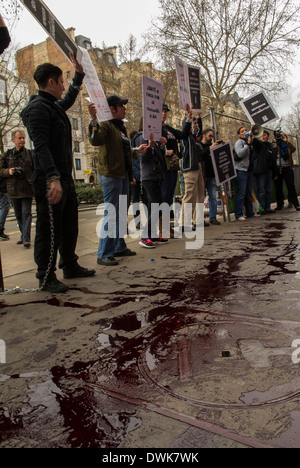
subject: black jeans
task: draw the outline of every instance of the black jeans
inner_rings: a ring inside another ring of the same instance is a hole
[[[78,257],[75,253],[78,235],[78,203],[73,178],[61,178],[61,183],[63,191],[63,195],[60,203],[56,205],[52,205],[54,224],[54,254],[50,269],[50,277],[54,275],[56,268],[57,255],[59,251],[60,256],[59,267],[62,269],[72,269],[77,263]],[[37,271],[36,278],[43,279],[49,266],[51,250],[51,236],[50,221],[48,201],[46,197],[46,183],[44,179],[40,179],[34,183],[34,188],[37,210],[36,233],[34,251],[34,258],[37,265]]]
[[[162,184],[162,180],[147,180],[142,182],[142,183],[147,195],[148,203],[147,207],[148,211],[148,220],[146,225],[143,229],[142,238],[144,240],[148,239],[152,239],[152,237],[157,238],[159,235],[151,236],[153,222],[158,220],[157,213],[153,213],[152,204],[157,204],[161,205],[163,203]]]
[[[21,238],[24,243],[30,243],[31,237],[32,210],[32,198],[19,198],[21,199],[12,198],[11,200],[15,213],[15,214],[21,234]]]
[[[295,186],[294,179],[294,174],[291,168],[287,167],[282,169],[282,173],[278,175],[278,179],[275,182],[276,193],[277,205],[278,208],[283,208],[284,204],[283,187],[283,181],[285,181],[288,191],[288,199],[295,207],[299,206],[299,203]]]

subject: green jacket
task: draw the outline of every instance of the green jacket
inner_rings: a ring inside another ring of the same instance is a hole
[[[106,177],[119,178],[125,179],[126,175],[126,171],[128,171],[129,179],[131,182],[133,180],[132,161],[134,153],[131,149],[131,153],[130,161],[125,161],[122,133],[114,124],[109,121],[99,123],[96,130],[91,123],[89,129],[89,139],[92,146],[99,146],[99,150],[97,166],[97,170],[99,174]]]

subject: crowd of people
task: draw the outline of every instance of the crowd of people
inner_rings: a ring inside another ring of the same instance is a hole
[[[139,128],[129,136],[124,123],[128,101],[113,94],[107,98],[113,119],[98,123],[96,107],[92,102],[89,106],[90,117],[89,136],[91,144],[99,149],[97,161],[98,180],[103,190],[105,209],[97,255],[97,264],[108,267],[119,265],[119,257],[132,257],[137,254],[126,245],[124,232],[127,228],[127,214],[129,206],[129,193],[131,188],[136,225],[141,231],[140,246],[150,249],[168,243],[174,232],[171,221],[174,216],[172,209],[179,172],[181,176],[182,197],[182,231],[196,230],[198,225],[219,225],[217,218],[217,186],[211,156],[211,148],[223,142],[215,141],[214,129],[204,128],[200,115],[194,117],[188,105],[181,129],[176,129],[167,124],[170,108],[164,103],[162,111],[162,137],[156,142],[153,136],[147,142],[143,137],[143,121],[141,117]],[[72,173],[73,164],[71,127],[66,111],[72,107],[78,97],[85,74],[83,68],[71,53],[70,57],[75,69],[75,75],[64,97],[63,71],[48,62],[37,67],[34,77],[38,87],[38,94],[31,97],[21,116],[34,148],[32,152],[25,148],[25,132],[21,129],[15,130],[12,137],[15,146],[0,157],[0,238],[8,240],[4,227],[10,200],[14,208],[21,235],[18,244],[30,249],[31,207],[33,196],[36,200],[37,214],[34,258],[37,265],[37,277],[41,290],[58,293],[67,291],[68,286],[56,278],[56,263],[59,252],[59,266],[63,271],[64,278],[93,277],[97,271],[80,266],[76,252],[78,233],[78,205]],[[271,194],[272,180],[276,181],[277,211],[283,208],[283,180],[287,185],[290,203],[300,210],[293,177],[292,154],[295,149],[284,134],[278,134],[275,145],[269,142],[269,133],[265,130],[260,140],[247,133],[246,126],[238,129],[238,138],[234,151],[237,171],[236,220],[242,221],[255,216],[252,203],[253,183],[255,177],[257,197],[264,213],[271,213]],[[170,220],[170,231],[164,236],[162,215],[154,213],[153,206],[169,206]],[[206,190],[209,198],[209,223],[198,213],[197,206],[204,203]],[[9,43],[9,36],[4,24],[0,22],[0,42],[2,52]],[[147,208],[147,222],[142,226],[140,212],[140,199]],[[120,204],[123,196],[126,201],[125,216],[121,216]],[[186,214],[187,208],[191,208],[191,221]],[[115,207],[113,214],[109,206]]]

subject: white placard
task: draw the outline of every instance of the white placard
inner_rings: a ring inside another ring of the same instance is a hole
[[[83,66],[84,71],[86,75],[84,79],[84,83],[90,98],[91,102],[95,104],[97,111],[97,117],[99,122],[106,121],[113,119],[106,97],[99,79],[88,52],[86,49],[79,47],[79,48],[82,53],[81,65]]]
[[[177,74],[179,97],[179,103],[181,109],[186,110],[187,104],[191,107],[194,112],[201,112],[201,75],[200,68],[190,66],[178,57],[175,57],[176,70]]]
[[[143,75],[143,136],[145,140],[149,140],[153,133],[155,141],[159,141],[162,135],[162,117],[163,95],[163,84],[157,81]]]
[[[176,55],[175,60],[176,68],[178,84],[179,98],[179,103],[180,109],[186,110],[187,105],[191,106],[191,99],[189,86],[189,82],[188,69],[187,64],[178,57]]]

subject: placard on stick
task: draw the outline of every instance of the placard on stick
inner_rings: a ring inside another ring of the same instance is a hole
[[[210,151],[214,170],[217,184],[219,186],[237,177],[237,175],[232,148],[231,141],[228,141],[223,144],[218,145],[210,148]]]
[[[155,141],[159,141],[162,135],[162,118],[163,96],[163,84],[157,81],[143,75],[143,136],[145,140],[149,140],[153,133]]]
[[[252,125],[258,124],[262,126],[269,124],[274,121],[278,119],[279,117],[269,100],[263,91],[262,91],[246,99],[241,102],[241,106],[248,118]]]
[[[194,112],[200,112],[202,107],[201,102],[201,75],[200,68],[190,66],[178,57],[175,57],[175,62],[177,75],[180,109],[186,110],[187,104],[192,108]]]
[[[76,44],[65,29],[47,6],[42,0],[20,0],[24,5],[53,40],[59,47],[70,61],[69,54],[70,52],[76,57],[79,63],[81,59],[81,52]]]

